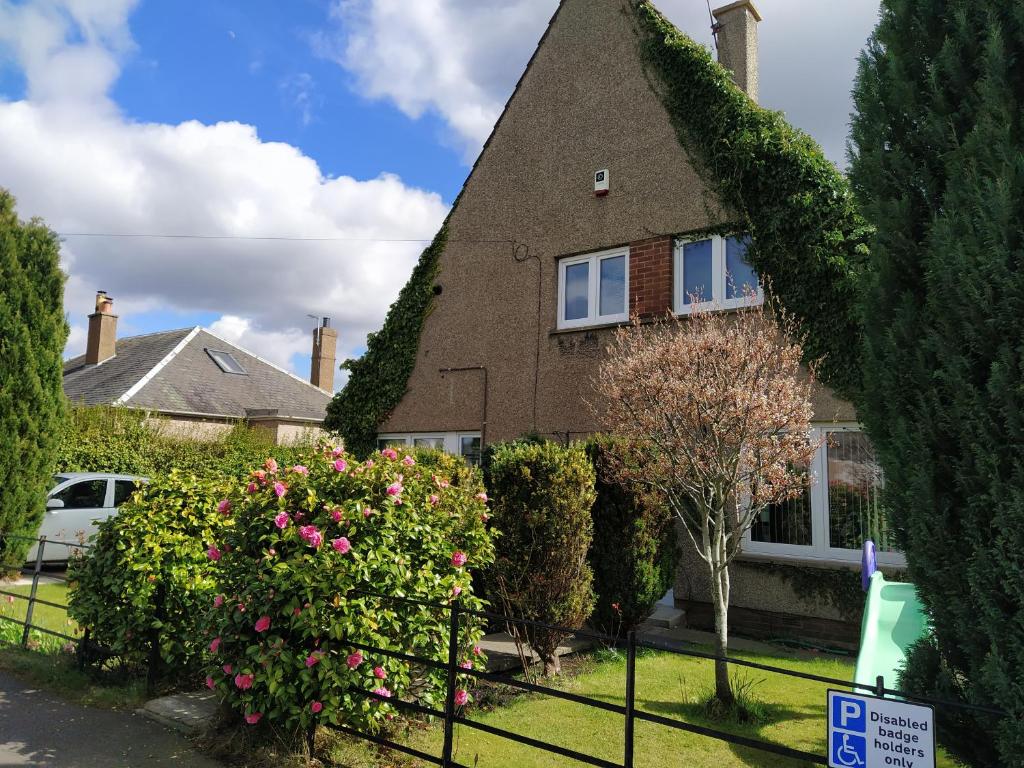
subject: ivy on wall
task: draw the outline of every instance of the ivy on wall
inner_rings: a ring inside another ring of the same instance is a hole
[[[380,331],[368,335],[366,352],[360,358],[346,360],[341,367],[349,372],[348,382],[328,405],[324,427],[341,434],[349,451],[357,455],[366,455],[374,449],[378,427],[388,416],[404,395],[415,363],[423,323],[430,310],[434,296],[433,286],[439,267],[439,259],[447,241],[447,220],[432,242],[423,252],[408,281],[391,307]]]
[[[702,170],[732,218],[738,218],[753,240],[747,256],[757,272],[769,278],[771,289],[805,334],[805,360],[820,360],[818,376],[844,396],[853,397],[859,390],[860,325],[855,307],[857,279],[866,258],[870,228],[858,214],[848,182],[809,136],[787,124],[781,114],[757,106],[732,80],[729,72],[713,60],[709,51],[680,32],[646,0],[634,0],[642,54],[654,87],[661,97],[683,147]]]

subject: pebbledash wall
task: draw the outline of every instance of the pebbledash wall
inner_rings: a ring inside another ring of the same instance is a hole
[[[673,266],[676,238],[709,231],[729,219],[688,158],[644,69],[628,0],[564,0],[467,181],[449,221],[448,241],[441,256],[434,303],[427,317],[406,395],[379,429],[382,440],[420,435],[481,435],[484,444],[534,433],[566,441],[599,431],[602,394],[594,385],[596,370],[615,326],[558,328],[560,259],[614,249],[628,249],[628,302],[630,311],[650,317],[666,314],[673,307]],[[835,606],[829,598],[796,589],[790,577],[755,566],[739,566],[734,581],[733,602],[737,630],[758,634],[811,636],[831,643],[854,642],[859,631],[859,614],[851,603]],[[675,594],[697,627],[710,621],[703,608],[710,596],[696,555],[684,557]],[[853,406],[819,385],[813,396],[815,419],[822,424],[857,421]],[[756,46],[755,9],[741,1],[719,16],[723,28],[733,23]],[[600,168],[610,171],[610,191],[605,197],[594,196],[594,172]],[[756,58],[751,72],[748,48],[739,45],[748,87],[757,87]],[[842,578],[856,579],[851,559]]]

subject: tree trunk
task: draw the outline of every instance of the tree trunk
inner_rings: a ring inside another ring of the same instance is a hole
[[[727,566],[718,567],[712,566],[711,572],[712,578],[712,589],[715,623],[715,655],[720,657],[728,655],[728,630],[729,576]],[[735,702],[729,678],[728,664],[720,660],[715,660],[715,696],[722,705],[730,706]]]
[[[560,675],[561,671],[560,660],[559,654],[555,650],[550,657],[545,657],[542,659],[544,666],[544,673],[545,677]]]

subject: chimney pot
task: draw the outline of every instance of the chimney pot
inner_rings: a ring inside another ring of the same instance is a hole
[[[711,11],[715,22],[713,26],[716,36],[719,63],[732,72],[735,83],[756,102],[758,97],[758,46],[757,25],[762,19],[761,14],[751,0],[739,0]]]

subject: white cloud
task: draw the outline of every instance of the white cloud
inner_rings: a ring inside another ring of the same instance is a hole
[[[0,39],[27,75],[28,99],[0,102],[0,182],[16,195],[21,217],[40,215],[58,232],[197,233],[222,236],[288,236],[331,238],[420,238],[433,236],[447,210],[438,194],[409,187],[388,173],[369,180],[324,176],[316,162],[289,144],[261,141],[254,127],[230,121],[209,125],[191,121],[176,125],[130,122],[106,98],[106,90],[116,76],[119,54],[132,46],[125,22],[131,3],[78,0],[21,5],[0,0]],[[410,243],[81,238],[68,237],[61,255],[69,275],[65,306],[73,325],[67,355],[84,349],[84,317],[91,309],[95,289],[103,288],[113,296],[123,329],[141,312],[216,313],[218,327],[260,355],[291,368],[289,357],[298,352],[308,353],[307,313],[331,316],[339,333],[339,359],[356,353],[368,332],[379,327],[422,247]],[[84,99],[55,85],[64,62],[81,53],[84,61],[107,62],[83,77],[95,99]],[[42,42],[44,54],[21,42],[29,36]]]
[[[557,6],[557,0],[365,0],[336,0],[331,14],[337,24],[333,33],[315,37],[315,49],[353,73],[358,91],[371,99],[388,99],[407,115],[417,119],[430,109],[443,117],[470,161],[478,153]],[[833,160],[842,164],[855,62],[878,14],[878,0],[810,4],[803,0],[758,0],[764,19],[760,26],[761,102],[770,108],[784,110],[792,122],[815,136]],[[710,20],[704,0],[658,0],[657,5],[676,25],[701,43],[711,45]]]

